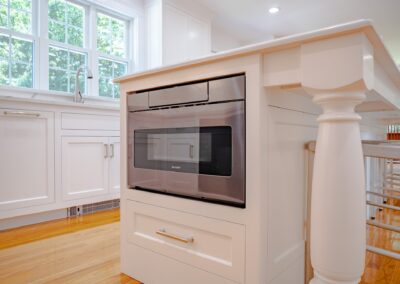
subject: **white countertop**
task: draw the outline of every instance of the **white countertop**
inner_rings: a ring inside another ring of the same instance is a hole
[[[379,67],[378,73],[383,71],[385,79],[380,81],[377,86],[368,91],[368,98],[363,107],[368,109],[363,111],[394,111],[399,114],[394,116],[400,118],[400,71],[375,29],[372,22],[368,20],[360,20],[352,22],[338,25],[304,33],[289,36],[271,40],[203,57],[173,65],[165,66],[116,78],[113,82],[120,83],[145,79],[150,77],[188,69],[197,66],[207,64],[232,58],[246,56],[254,54],[268,54],[280,50],[295,48],[309,43],[331,39],[349,35],[363,33],[370,43],[373,49],[373,57]],[[391,119],[395,118],[391,115]]]
[[[356,21],[325,28],[300,34],[297,34],[254,44],[199,58],[192,60],[148,70],[127,75],[116,78],[113,82],[120,83],[132,79],[142,77],[195,65],[240,55],[244,55],[259,52],[266,52],[269,50],[285,46],[295,46],[305,42],[334,37],[340,34],[348,34],[356,32],[363,31],[371,42],[375,50],[380,50],[375,55],[383,65],[387,72],[391,74],[400,88],[400,71],[387,49],[381,40],[374,27],[372,21],[368,20],[359,20]]]
[[[118,100],[113,100],[106,98],[97,97],[91,96],[84,96],[84,103],[77,103],[73,102],[73,94],[62,92],[42,90],[35,89],[14,87],[6,86],[2,86],[0,89],[0,101],[6,101],[23,102],[39,104],[73,107],[84,109],[116,110],[117,111],[120,109]]]

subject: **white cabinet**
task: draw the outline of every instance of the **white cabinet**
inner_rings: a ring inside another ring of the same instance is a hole
[[[128,243],[167,257],[208,272],[239,283],[243,283],[244,279],[245,267],[244,263],[245,255],[245,226],[238,224],[164,208],[143,203],[128,200],[126,204],[125,215],[127,221],[125,233]],[[134,256],[141,261],[146,261],[150,263],[151,259],[144,259],[139,256]],[[145,282],[152,282],[147,279],[140,279]]]
[[[152,68],[160,66],[173,64],[203,56],[211,53],[211,19],[204,16],[203,13],[196,13],[196,11],[189,12],[174,4],[164,0],[148,0],[145,9],[146,17],[147,33],[149,37],[147,41],[148,60],[148,68]]]
[[[64,200],[77,199],[106,194],[119,190],[119,137],[62,137],[62,194]]]
[[[0,211],[6,211],[19,208],[46,204],[54,202],[54,113],[50,112],[15,109],[0,109]],[[3,214],[0,212],[0,218]]]
[[[118,137],[110,137],[109,140],[110,150],[109,171],[109,187],[111,192],[119,192],[120,190],[120,138]]]

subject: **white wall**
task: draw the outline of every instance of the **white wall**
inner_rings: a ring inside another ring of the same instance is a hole
[[[219,52],[237,48],[243,45],[241,41],[228,33],[224,30],[219,27],[212,25],[211,32],[211,46],[212,52],[218,53]]]

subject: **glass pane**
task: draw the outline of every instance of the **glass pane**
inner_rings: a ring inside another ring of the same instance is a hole
[[[107,32],[109,30],[110,18],[104,14],[98,13],[97,16],[97,28],[98,32]]]
[[[84,8],[73,4],[71,3],[67,3],[67,12],[68,24],[72,25],[76,27],[83,28],[84,18]]]
[[[99,81],[99,96],[108,97],[112,97],[112,84],[111,84],[109,79],[100,78]]]
[[[74,71],[74,72],[78,70],[78,68],[86,66],[86,58],[85,54],[80,53],[70,52],[70,61],[69,70]]]
[[[68,69],[68,52],[67,50],[51,47],[49,47],[49,66],[51,67],[55,67],[66,70]]]
[[[21,61],[27,63],[32,63],[33,59],[33,43],[29,41],[13,38],[11,40],[11,55],[13,59],[17,61]]]
[[[68,90],[68,80],[67,71],[50,69],[49,72],[49,89],[52,90],[63,91],[67,92]]]
[[[9,63],[8,61],[0,60],[0,84],[9,84]]]
[[[48,5],[48,10],[49,18],[61,22],[65,22],[65,5],[64,1],[54,0],[49,0]]]
[[[64,25],[57,23],[53,21],[49,20],[49,38],[56,41],[61,42],[65,42],[65,29]]]
[[[114,92],[114,97],[115,99],[119,99],[120,97],[120,89],[119,84],[113,84]]]
[[[11,66],[11,85],[23,87],[31,87],[34,85],[32,84],[33,80],[32,65],[21,63],[13,63]]]
[[[30,12],[31,10],[31,1],[29,0],[11,0],[10,3],[10,7],[14,9],[16,9],[25,10]]]
[[[80,29],[68,26],[70,27],[67,28],[68,42],[69,44],[82,47],[83,45],[83,31]]]
[[[121,57],[125,56],[125,34],[126,24],[124,21],[99,13],[97,15],[97,49],[104,53],[113,55]]]
[[[126,74],[126,63],[122,63],[114,62],[114,77],[117,77],[122,76]]]
[[[18,10],[11,10],[10,13],[10,28],[16,31],[23,33],[30,33],[31,31],[31,15],[30,13],[22,12]]]
[[[86,86],[85,82],[86,83],[85,79],[86,77],[85,73],[81,73],[79,77],[79,80],[80,90],[82,94],[85,94]],[[70,92],[74,92],[75,91],[76,73],[74,72],[70,72]]]
[[[125,27],[124,22],[113,19],[111,22],[112,43],[112,54],[116,56],[124,56],[124,44],[125,46],[124,37]]]
[[[113,75],[113,62],[105,59],[99,59],[99,71],[100,77],[112,77]]]
[[[0,35],[0,57],[4,59],[8,59],[9,57],[9,38],[8,36]]]
[[[111,52],[110,39],[110,34],[101,32],[103,33],[98,32],[97,35],[97,50],[103,52],[107,54],[110,54]]]
[[[0,27],[8,28],[6,27],[8,27],[7,20],[7,7],[5,6],[0,6]]]

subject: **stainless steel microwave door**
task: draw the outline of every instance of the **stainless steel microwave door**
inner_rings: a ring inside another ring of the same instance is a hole
[[[130,152],[128,158],[129,167],[128,180],[130,187],[150,190],[200,199],[213,200],[240,205],[245,203],[245,138],[245,121],[244,117],[245,105],[244,100],[224,103],[191,106],[135,112],[129,113],[129,142]]]

